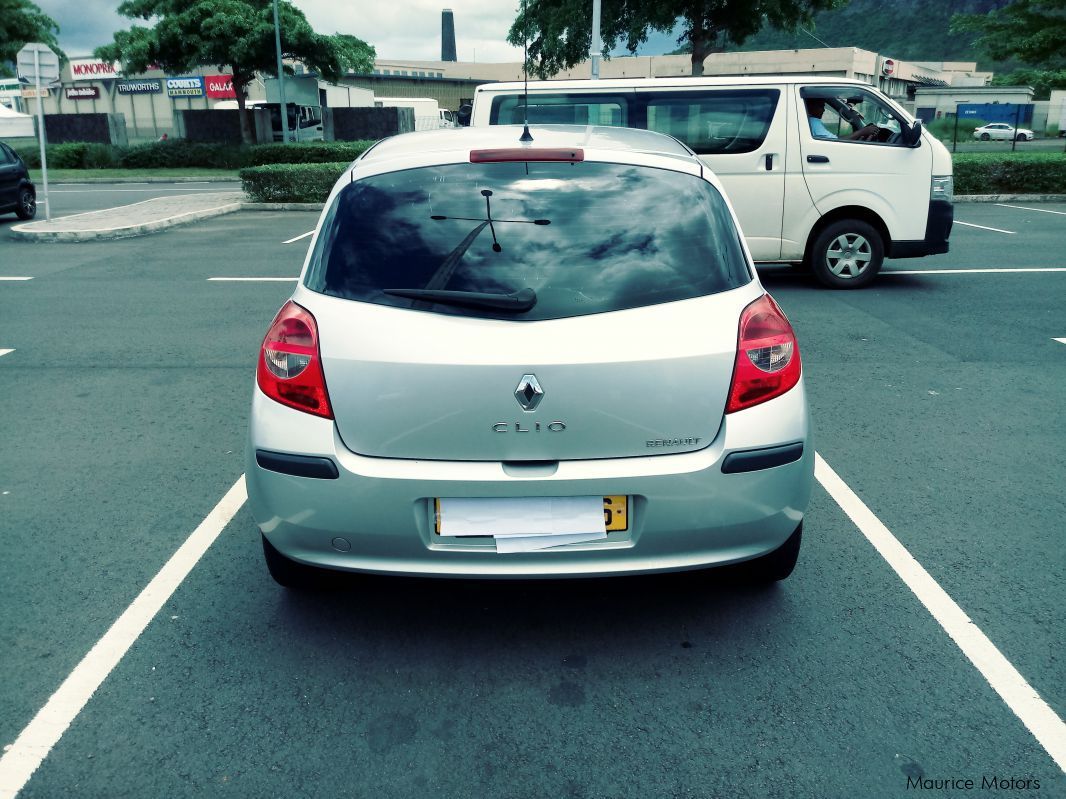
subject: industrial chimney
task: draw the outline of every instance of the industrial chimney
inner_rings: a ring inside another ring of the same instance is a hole
[[[444,9],[442,13],[442,31],[441,54],[441,60],[445,62],[457,62],[454,21],[452,9]]]

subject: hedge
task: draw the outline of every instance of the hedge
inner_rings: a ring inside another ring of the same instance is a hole
[[[348,161],[332,163],[291,164],[274,164],[251,167],[240,170],[243,189],[252,201],[281,203],[294,202],[324,202],[339,177],[349,165]]]
[[[971,195],[1009,193],[1035,193],[1066,194],[1066,154],[1059,152],[1028,152],[1009,155],[1000,153],[957,153],[953,154],[954,170],[954,191],[956,195]]]
[[[169,140],[125,147],[94,143],[68,143],[47,145],[47,159],[50,167],[71,169],[118,168],[141,169],[166,168],[187,168],[237,169],[250,166],[284,163],[351,163],[372,145],[371,141],[288,144],[281,143],[247,146],[206,143],[190,143],[183,140]],[[24,145],[15,149],[30,168],[40,168],[39,148],[35,145]]]

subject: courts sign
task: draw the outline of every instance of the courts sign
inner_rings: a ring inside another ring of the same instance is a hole
[[[206,83],[206,93],[209,98],[222,99],[236,99],[236,96],[232,81],[232,75],[216,75],[214,76],[208,76],[204,79]]]
[[[130,80],[117,82],[116,87],[119,94],[141,94],[158,93],[162,91],[162,84],[160,80],[156,79],[148,79],[146,80]]]
[[[170,78],[166,79],[167,94],[172,97],[200,97],[204,96],[204,85],[203,78],[199,77],[184,77],[180,78]]]

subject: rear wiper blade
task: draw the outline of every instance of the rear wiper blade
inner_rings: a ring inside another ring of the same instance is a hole
[[[515,292],[505,294],[429,289],[383,289],[384,294],[434,302],[438,303],[510,311],[518,313],[528,311],[536,305],[537,299],[534,289],[526,288]]]

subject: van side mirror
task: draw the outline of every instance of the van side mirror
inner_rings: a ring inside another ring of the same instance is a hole
[[[922,130],[922,121],[919,119],[913,122],[910,126],[905,126],[902,131],[902,141],[905,146],[914,148],[920,145]]]

